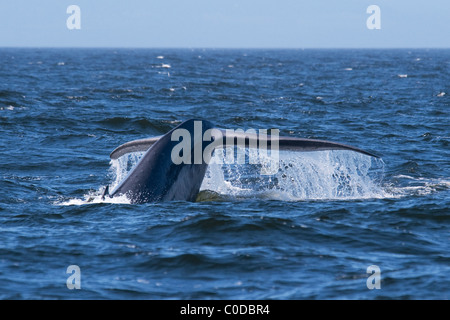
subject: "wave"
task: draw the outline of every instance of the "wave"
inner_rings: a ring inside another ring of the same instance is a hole
[[[422,196],[431,194],[439,191],[450,190],[450,178],[437,178],[415,177],[402,174],[392,176],[392,182],[386,184],[385,189],[393,195],[393,197],[418,196]]]

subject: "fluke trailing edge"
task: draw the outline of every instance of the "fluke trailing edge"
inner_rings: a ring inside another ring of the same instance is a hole
[[[240,149],[257,148],[259,153],[264,153],[272,161],[272,166],[261,174],[275,174],[278,170],[278,150],[290,150],[299,152],[329,150],[349,150],[375,157],[378,156],[354,147],[338,143],[322,140],[306,139],[278,136],[278,130],[272,130],[269,136],[266,130],[254,131],[225,130],[217,128],[209,121],[192,119],[184,122],[164,135],[156,137],[128,142],[115,149],[110,155],[111,159],[117,159],[123,155],[132,152],[146,152],[127,176],[111,193],[107,186],[102,197],[113,197],[126,195],[131,203],[140,203],[177,200],[194,201],[198,194],[208,166],[215,150],[219,148],[240,147]]]

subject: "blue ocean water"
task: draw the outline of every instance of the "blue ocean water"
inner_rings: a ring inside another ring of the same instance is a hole
[[[307,50],[93,49],[10,49],[0,49],[0,153],[0,299],[448,299],[450,295],[450,197],[450,50]],[[346,151],[326,151],[307,153],[281,153],[279,173],[261,180],[248,166],[210,166],[197,202],[178,201],[134,206],[124,201],[102,201],[100,195],[105,185],[116,185],[141,155],[135,153],[113,162],[108,158],[111,151],[123,142],[163,134],[190,117],[208,119],[220,127],[232,129],[279,129],[282,135],[330,140],[353,145],[381,156],[381,160]],[[68,289],[71,264],[80,267],[79,289]],[[378,275],[367,271],[371,265],[378,266]]]

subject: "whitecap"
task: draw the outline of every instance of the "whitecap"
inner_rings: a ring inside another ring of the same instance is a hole
[[[60,202],[55,202],[54,205],[65,206],[78,206],[90,204],[98,204],[102,203],[117,204],[131,204],[130,200],[124,195],[112,198],[108,197],[103,198],[102,195],[103,187],[96,192],[91,194],[84,195],[84,198],[75,198]]]
[[[447,178],[434,178],[418,177],[414,177],[407,175],[400,174],[392,177],[396,182],[386,186],[386,190],[387,190],[396,198],[414,195],[422,196],[424,195],[428,195],[443,189],[450,189],[450,180]]]

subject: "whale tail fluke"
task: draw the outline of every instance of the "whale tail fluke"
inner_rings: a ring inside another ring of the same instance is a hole
[[[213,151],[219,148],[225,148],[229,146],[236,146],[246,148],[265,148],[269,147],[271,151],[286,150],[297,152],[307,152],[327,150],[348,150],[379,158],[371,153],[355,147],[339,143],[323,140],[305,139],[292,137],[278,136],[278,130],[272,131],[270,136],[263,129],[263,134],[257,134],[253,131],[249,132],[219,129],[215,127],[209,121],[192,119],[184,122],[164,135],[155,137],[127,142],[114,150],[110,155],[111,159],[117,159],[123,155],[133,152],[146,152],[124,180],[110,193],[109,186],[105,188],[102,198],[126,195],[132,203],[139,203],[175,200],[195,201],[203,180]]]
[[[377,158],[380,157],[372,153],[353,146],[335,142],[324,140],[300,138],[294,137],[280,136],[277,137],[279,150],[288,150],[296,152],[307,152],[331,150],[347,150],[360,153]],[[145,139],[141,139],[128,142],[121,145],[112,151],[110,155],[111,160],[117,159],[128,153],[137,152],[145,152],[163,136],[156,136]],[[257,135],[252,136],[251,134],[226,131],[228,130],[219,129],[222,133],[224,142],[221,146],[226,146],[227,141],[234,141],[241,138],[247,139],[245,141],[245,147],[259,146],[260,144],[261,137]],[[265,138],[270,144],[270,140],[274,138],[269,135]],[[254,138],[256,143],[251,143]]]

